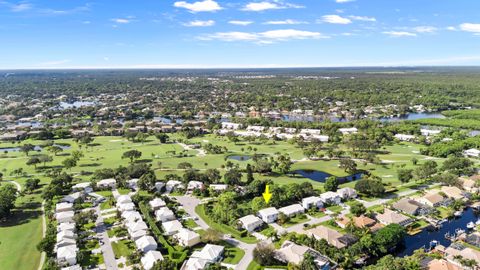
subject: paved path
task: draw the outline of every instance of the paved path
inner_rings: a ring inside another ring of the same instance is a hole
[[[190,146],[183,143],[177,143],[185,149],[183,150],[190,150],[199,152],[197,154],[198,157],[202,157],[206,156],[206,151],[202,149],[194,149],[190,147]]]
[[[106,267],[107,270],[117,270],[117,264],[111,243],[107,233],[107,230],[103,220],[99,206],[95,207],[95,208],[97,216],[96,227],[96,231],[100,239],[100,247],[102,251],[102,253],[104,257],[104,263]]]
[[[42,201],[41,214],[42,212],[42,237],[44,238],[46,234],[46,226],[45,211],[44,204],[45,206],[45,201]],[[37,270],[42,270],[46,259],[46,254],[47,253],[43,252],[41,254],[40,262]]]
[[[414,189],[406,190],[398,193],[394,193],[389,195],[384,198],[379,199],[372,201],[366,201],[359,199],[356,200],[360,202],[367,208],[379,205],[384,204],[393,199],[410,195],[423,190],[435,187],[441,185],[439,184],[432,184],[430,185],[425,185],[419,186]]]
[[[201,202],[201,200],[197,198],[188,196],[176,196],[173,198],[176,198],[178,202],[182,205],[185,211],[192,217],[196,218],[195,222],[203,229],[208,229],[209,227],[207,223],[202,219],[200,217],[195,211],[196,206],[198,206]]]
[[[0,182],[14,184],[19,192],[23,191],[22,190],[22,186],[17,182],[12,180],[2,180],[4,181],[0,181]]]

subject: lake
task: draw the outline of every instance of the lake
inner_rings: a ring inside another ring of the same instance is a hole
[[[59,106],[60,106],[61,109],[79,108],[84,107],[91,106],[95,105],[95,102],[83,101],[77,101],[73,102],[69,102],[71,103],[65,102],[60,102]]]
[[[326,179],[332,175],[323,171],[311,170],[295,170],[294,173],[310,179],[314,181],[320,182],[324,183]],[[348,182],[355,181],[361,179],[363,173],[360,172],[358,173],[343,177],[337,177],[337,180],[338,178],[340,184],[342,184]]]
[[[405,237],[404,248],[395,255],[402,257],[412,255],[414,251],[423,247],[429,247],[430,242],[433,240],[437,240],[442,246],[448,247],[452,242],[444,237],[447,232],[454,233],[456,229],[461,228],[459,229],[467,230],[466,225],[470,222],[476,222],[479,217],[475,211],[471,208],[467,208],[463,213],[461,217],[449,220],[450,221],[445,222],[441,228],[437,230],[431,231],[424,229],[422,232],[415,235],[409,235]]]
[[[414,120],[425,119],[434,118],[441,119],[446,118],[445,116],[440,113],[436,112],[424,112],[420,113],[409,113],[403,116],[397,117],[389,117],[377,119],[381,121],[392,122],[404,120]]]
[[[0,148],[0,153],[11,152],[16,152],[20,151],[20,147],[9,147],[7,148]],[[72,146],[60,145],[54,145],[63,149],[64,150],[72,148],[70,147]],[[42,147],[37,145],[38,146],[35,146],[33,151],[41,151],[42,149]]]
[[[252,158],[250,157],[252,156],[244,155],[233,155],[226,157],[229,159],[240,161],[246,161]]]

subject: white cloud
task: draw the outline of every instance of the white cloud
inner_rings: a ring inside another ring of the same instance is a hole
[[[203,20],[193,20],[195,21],[191,21],[187,23],[182,24],[185,26],[192,27],[206,27],[215,25],[215,21],[213,20],[201,21]]]
[[[326,15],[322,17],[322,21],[327,23],[336,24],[350,24],[352,21],[350,19],[342,17],[338,15]]]
[[[29,10],[33,8],[33,5],[29,3],[21,3],[17,4],[11,5],[11,10],[14,12],[20,12]]]
[[[372,17],[362,16],[349,16],[350,19],[355,20],[361,21],[376,22],[376,18]]]
[[[413,28],[415,32],[422,33],[433,33],[437,31],[438,29],[436,27],[430,26],[419,26],[414,28]]]
[[[222,8],[216,1],[212,0],[206,0],[202,1],[199,1],[191,3],[190,3],[183,1],[178,1],[174,3],[174,6],[180,8],[184,8],[190,11],[191,12],[212,12],[217,11],[222,9]]]
[[[127,18],[113,18],[115,19],[111,19],[111,21],[119,24],[127,24],[131,22],[131,20]]]
[[[480,33],[480,24],[468,23],[464,23],[459,26],[460,30],[468,32],[479,33]]]
[[[353,2],[356,0],[334,0],[338,3],[344,3]]]
[[[261,11],[277,9],[296,8],[303,8],[303,6],[293,4],[289,3],[286,3],[280,0],[271,0],[273,1],[252,2],[248,3],[242,10],[247,11],[252,11],[257,12]]]
[[[304,24],[308,24],[307,22],[294,20],[290,19],[285,19],[287,20],[268,21],[263,24],[272,25],[291,25]]]
[[[39,64],[38,66],[45,66],[43,67],[52,66],[56,66],[65,64],[70,62],[70,60],[66,59],[62,60],[58,60],[45,62]]]
[[[457,31],[457,28],[453,26],[450,26],[446,28],[447,30],[452,31]]]
[[[236,25],[246,26],[254,23],[252,22],[254,21],[246,21],[236,20],[232,20],[227,23],[231,24]]]
[[[403,31],[386,31],[382,33],[390,36],[393,37],[413,37],[417,36],[417,34],[409,32]]]
[[[228,42],[237,41],[248,41],[257,43],[262,44],[266,44],[273,43],[279,41],[283,41],[305,39],[311,39],[330,38],[318,32],[305,31],[292,29],[283,29],[281,30],[272,30],[258,33],[254,32],[221,32],[207,35],[199,37],[199,39],[204,40],[213,40],[230,41]]]

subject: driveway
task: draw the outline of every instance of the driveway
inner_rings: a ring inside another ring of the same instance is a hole
[[[201,219],[199,215],[195,212],[195,208],[201,203],[201,200],[197,198],[189,196],[174,196],[177,200],[183,207],[185,211],[186,212],[192,217],[196,219],[195,221],[201,228],[205,230],[209,228],[208,224]]]
[[[117,270],[117,261],[116,261],[112,246],[108,236],[106,227],[103,220],[99,206],[98,205],[95,209],[97,215],[96,228],[96,232],[99,238],[101,248],[104,259],[104,263],[105,265],[107,270]]]

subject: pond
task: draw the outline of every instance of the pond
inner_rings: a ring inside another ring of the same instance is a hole
[[[436,240],[443,246],[448,247],[452,242],[444,237],[446,233],[454,233],[456,229],[467,230],[466,223],[472,222],[476,222],[479,217],[477,212],[476,212],[471,208],[467,208],[463,213],[461,217],[450,220],[444,223],[440,229],[432,231],[425,229],[422,232],[415,235],[408,235],[405,239],[404,244],[404,248],[395,255],[402,257],[412,255],[415,250],[425,247],[428,248],[431,241]]]
[[[423,119],[436,118],[441,119],[446,118],[445,116],[440,113],[436,112],[425,112],[421,113],[409,113],[405,115],[397,117],[392,117],[380,118],[379,120],[381,121],[392,122],[404,120],[416,120]]]
[[[20,151],[20,147],[9,147],[7,148],[0,148],[0,153],[11,152],[16,152]],[[72,146],[63,145],[59,145],[55,144],[54,146],[57,146],[64,150],[72,148],[70,147]],[[33,151],[41,151],[43,149],[42,147],[37,145],[38,146],[35,146]]]
[[[320,182],[324,183],[326,179],[332,175],[323,171],[311,170],[295,170],[294,173],[310,179],[314,181]],[[338,180],[340,184],[342,184],[348,182],[355,181],[361,179],[363,173],[361,172],[347,176],[343,177],[337,177]]]
[[[245,155],[231,155],[226,158],[238,161],[246,161],[252,158],[251,156]]]

